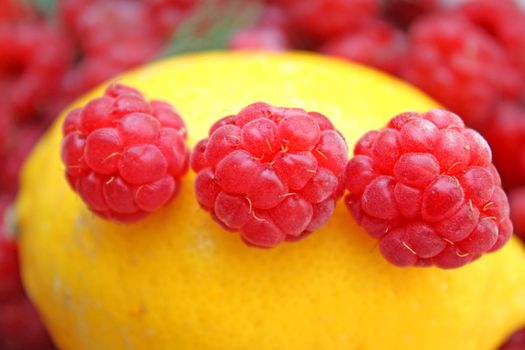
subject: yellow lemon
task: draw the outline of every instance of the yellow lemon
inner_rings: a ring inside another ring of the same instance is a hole
[[[121,225],[105,221],[93,215],[66,183],[60,158],[61,126],[58,122],[41,142],[26,165],[17,208],[20,230],[24,282],[59,347],[65,350],[153,350],[266,349],[270,350],[349,349],[493,349],[525,320],[525,252],[518,240],[513,240],[502,250],[460,269],[415,268],[401,269],[388,264],[381,256],[376,242],[357,226],[341,202],[327,225],[304,240],[265,250],[248,247],[234,234],[223,231],[197,204],[193,191],[194,173],[186,176],[179,196],[171,204],[135,225]],[[263,101],[280,106],[299,107],[327,114],[347,139],[350,148],[366,130],[382,127],[390,117],[404,110],[426,110],[435,106],[434,102],[413,88],[388,76],[364,67],[309,54],[207,53],[169,59],[127,74],[116,80],[142,90],[148,98],[164,99],[174,104],[186,120],[192,145],[205,136],[210,125],[219,118],[238,111],[248,103]],[[100,88],[76,103],[81,105],[102,92]]]

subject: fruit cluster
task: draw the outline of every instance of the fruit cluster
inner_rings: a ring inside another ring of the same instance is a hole
[[[263,102],[249,104],[237,114],[218,119],[210,128],[208,137],[198,142],[191,153],[191,166],[197,174],[194,185],[197,202],[226,230],[239,231],[243,242],[261,248],[272,248],[284,241],[296,241],[322,227],[332,215],[337,200],[347,187],[346,202],[355,219],[372,236],[379,239],[382,254],[397,266],[438,266],[444,268],[455,268],[475,260],[485,253],[496,251],[508,241],[513,229],[509,216],[509,206],[487,142],[474,129],[466,128],[462,119],[451,111],[435,110],[424,113],[406,112],[394,117],[384,130],[367,132],[356,144],[353,157],[349,162],[346,141],[327,116],[317,112],[308,112],[300,108],[276,107]],[[189,150],[184,141],[186,131],[183,120],[169,104],[157,101],[147,102],[138,90],[118,84],[109,85],[103,96],[93,99],[82,108],[71,110],[63,123],[62,157],[66,178],[91,211],[106,219],[123,222],[134,222],[163,207],[174,197],[179,181],[189,168]]]

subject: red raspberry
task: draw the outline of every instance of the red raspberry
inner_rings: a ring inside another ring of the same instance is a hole
[[[189,166],[189,150],[185,143],[186,131],[183,120],[169,103],[158,101],[147,102],[141,93],[131,87],[115,84],[108,87],[103,96],[92,100],[83,108],[72,110],[64,121],[63,129],[62,158],[66,166],[66,176],[73,189],[78,192],[91,210],[105,218],[123,222],[135,221],[164,206],[172,199],[178,190],[180,179],[187,171]]]
[[[0,306],[0,349],[5,350],[51,350],[55,349],[44,326],[41,321],[39,316],[35,308],[25,296],[21,296],[11,301]]]
[[[191,11],[198,9],[201,1],[197,0],[147,0],[145,1],[148,6],[149,18],[151,18],[152,23],[155,27],[155,31],[158,33],[159,37],[170,38],[184,20],[193,13]]]
[[[6,230],[4,219],[6,210],[13,199],[1,194],[0,199],[0,305],[9,301],[19,296],[24,294],[20,274],[18,256],[18,248],[16,242],[8,237]]]
[[[3,229],[0,232],[0,304],[5,303],[14,298],[24,293],[20,277],[18,257],[18,252],[16,242],[8,238],[7,237]],[[1,226],[5,225],[2,221]]]
[[[59,9],[64,25],[76,41],[81,52],[79,54],[82,58],[64,79],[63,88],[66,100],[70,100],[91,88],[123,71],[144,63],[156,56],[162,50],[165,39],[157,32],[156,23],[149,14],[149,7],[145,2],[120,0],[113,1],[67,0],[60,2]]]
[[[145,2],[120,0],[110,1],[89,1],[67,0],[62,5],[62,14],[69,31],[74,35],[84,54],[89,57],[101,57],[113,62],[126,64],[126,68],[143,63],[152,58],[161,48],[162,42],[155,32],[155,26],[148,16],[148,9]]]
[[[393,74],[398,74],[400,70],[403,56],[406,48],[406,39],[404,33],[387,23],[378,20],[369,22],[356,31],[352,31],[341,36],[330,39],[324,43],[320,49],[321,52],[372,66]]]
[[[5,151],[5,150],[7,143],[7,139],[11,131],[11,127],[13,119],[14,119],[12,115],[6,108],[0,110],[0,157]]]
[[[517,104],[503,103],[498,106],[492,116],[491,120],[482,127],[481,132],[486,138],[492,148],[494,157],[494,163],[498,169],[502,177],[503,183],[506,188],[518,186],[525,186],[525,108]]]
[[[0,155],[0,159],[3,165],[2,173],[0,171],[0,190],[5,193],[14,195],[17,192],[21,168],[25,160],[44,131],[43,127],[37,124],[28,124],[14,128],[6,141],[5,153]]]
[[[18,0],[2,0],[0,3],[0,21],[21,20],[30,16],[35,16],[35,12],[33,8],[22,2]]]
[[[484,29],[496,38],[506,48],[510,55],[521,68],[523,73],[525,73],[525,40],[522,39],[525,37],[525,13],[524,9],[520,7],[516,1],[512,0],[470,0],[462,3],[458,10],[468,17],[471,21]]]
[[[296,240],[321,227],[331,215],[342,188],[342,178],[347,156],[347,147],[344,139],[325,116],[316,112],[307,112],[298,108],[281,108],[258,102],[245,107],[236,115],[227,117],[214,124],[210,130],[209,137],[199,142],[194,149],[191,160],[192,168],[197,174],[195,185],[197,200],[203,208],[211,212],[213,218],[228,230],[239,231],[242,239],[250,245],[266,248],[273,247],[285,240]]]
[[[380,240],[380,249],[385,258],[397,266],[419,265],[423,266],[434,265],[444,268],[459,267],[476,259],[484,253],[497,250],[508,240],[512,232],[507,198],[501,187],[497,173],[491,162],[491,151],[485,140],[475,131],[465,127],[462,120],[455,114],[441,110],[432,110],[422,114],[407,112],[394,117],[384,129],[369,132],[358,141],[354,150],[355,157],[348,163],[345,174],[346,186],[350,193],[346,198],[346,203],[357,221],[374,237]]]
[[[267,2],[264,6],[255,24],[256,26],[265,27],[279,27],[288,31],[291,31],[292,29],[289,16],[283,7],[278,4]]]
[[[522,328],[514,333],[499,349],[500,350],[524,350],[525,348],[525,328]]]
[[[30,22],[14,23],[6,21],[0,23],[0,87],[0,95],[5,98],[5,102],[18,120],[24,120],[35,119],[41,115],[41,111],[49,102],[53,98],[59,94],[60,82],[70,61],[71,51],[69,44],[61,34],[46,24],[38,22]]]
[[[282,51],[292,48],[287,34],[279,28],[273,27],[255,27],[242,30],[235,33],[229,40],[228,47],[234,50],[257,50],[278,51]]]
[[[518,70],[512,63],[502,46],[485,32],[471,23],[464,17],[451,13],[436,15],[431,15],[423,17],[414,23],[409,32],[409,48],[403,67],[401,76],[427,92],[450,109],[464,117],[468,125],[478,126],[488,117],[490,112],[499,100],[506,98],[514,100],[519,99],[522,94],[524,83]]]
[[[110,62],[104,59],[86,57],[84,60],[68,71],[63,80],[62,84],[63,98],[65,102],[74,100],[77,97],[97,86],[110,78],[115,76],[125,70],[126,68]]]
[[[380,8],[380,2],[377,0],[310,0],[306,1],[302,0],[283,0],[282,5],[289,15],[292,23],[299,31],[314,39],[327,39],[344,33],[356,28],[364,20],[373,18],[378,15]]]
[[[257,23],[251,27],[242,29],[231,36],[228,43],[229,48],[237,50],[259,50],[282,51],[292,48],[291,35],[288,18],[281,8],[274,6],[266,5]]]
[[[515,229],[515,233],[519,235],[523,239],[525,239],[525,186],[516,188],[509,191],[510,213],[512,222]]]
[[[401,27],[406,28],[417,18],[425,14],[442,9],[444,1],[438,0],[388,0],[384,2],[384,12],[387,18]]]

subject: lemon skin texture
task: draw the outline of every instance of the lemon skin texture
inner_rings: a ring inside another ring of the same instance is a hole
[[[266,250],[245,246],[237,234],[224,231],[198,206],[193,190],[194,174],[190,172],[184,179],[179,196],[166,207],[140,222],[124,225],[105,221],[92,214],[67,184],[60,159],[61,125],[59,120],[38,145],[25,166],[17,207],[24,284],[60,349],[67,350],[237,350],[440,349],[482,350],[495,348],[514,330],[525,323],[525,251],[515,238],[501,250],[462,268],[451,270],[432,268],[396,268],[381,257],[376,240],[370,238],[354,221],[340,200],[334,215],[323,228],[301,241]],[[395,114],[408,110],[424,111],[436,106],[435,102],[413,88],[389,76],[365,67],[310,54],[225,53],[215,52],[176,57],[125,74],[114,80],[138,88],[150,99],[164,99],[175,105],[186,120],[191,146],[207,135],[208,128],[214,121],[256,101],[320,112],[328,116],[345,137],[351,151],[356,140],[368,130],[380,128]],[[70,108],[82,105],[104,91],[102,87],[75,102]]]

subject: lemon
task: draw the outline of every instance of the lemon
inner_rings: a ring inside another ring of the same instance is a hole
[[[24,282],[59,347],[65,350],[173,349],[177,350],[294,349],[451,349],[474,350],[493,349],[525,320],[525,252],[518,240],[513,240],[503,249],[463,268],[449,271],[432,268],[396,268],[381,258],[376,242],[357,226],[341,202],[326,226],[301,242],[283,244],[275,249],[263,250],[245,246],[236,234],[225,232],[198,206],[193,191],[194,173],[185,177],[179,197],[166,207],[137,224],[121,225],[105,221],[93,215],[67,185],[59,157],[61,133],[59,121],[43,139],[26,164],[17,208],[19,221]],[[139,88],[149,98],[164,99],[174,104],[186,120],[192,145],[205,136],[211,123],[255,101],[322,112],[329,116],[351,146],[367,130],[381,127],[396,113],[407,110],[423,111],[435,106],[434,102],[413,88],[388,76],[364,67],[309,54],[207,53],[169,59],[124,75],[116,81]],[[102,92],[102,87],[74,104],[81,105]]]

